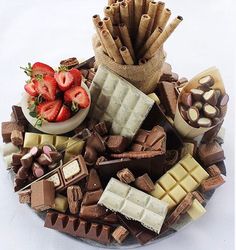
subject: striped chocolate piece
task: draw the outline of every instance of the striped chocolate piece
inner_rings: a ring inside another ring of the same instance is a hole
[[[97,204],[105,205],[104,206],[113,211],[118,212],[122,214],[126,217],[133,220],[139,221],[142,225],[151,230],[155,232],[159,233],[167,213],[168,207],[167,203],[151,196],[139,190],[117,180],[112,177]]]

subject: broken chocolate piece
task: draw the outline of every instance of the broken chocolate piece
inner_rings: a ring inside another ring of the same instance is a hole
[[[51,156],[52,162],[56,163],[60,161],[60,159],[61,161],[63,157],[62,154],[56,151],[53,151],[49,152],[49,154],[50,158]]]
[[[101,182],[96,170],[95,169],[91,169],[89,173],[88,180],[86,186],[87,191],[92,191],[100,189],[102,186],[101,187]]]
[[[135,181],[135,178],[131,171],[127,168],[125,168],[123,169],[118,172],[117,171],[117,176],[121,182],[128,184]]]
[[[104,153],[106,149],[105,147],[105,143],[103,138],[96,132],[90,136],[87,141],[87,146],[93,148],[99,153]]]
[[[202,181],[201,186],[200,184],[200,188],[203,192],[207,192],[217,188],[225,183],[225,182],[221,175],[216,175],[218,176],[211,177],[206,180]]]
[[[113,136],[109,136],[107,142],[106,140],[106,145],[111,152],[114,153],[120,153],[124,152],[127,147],[129,141],[128,140],[128,139],[123,136],[115,135],[111,135]]]
[[[23,144],[23,135],[21,131],[17,130],[13,130],[11,134],[11,141],[14,145],[18,146],[22,146]]]
[[[24,115],[21,107],[19,106],[13,105],[12,108],[13,113],[15,121],[16,121],[18,125],[27,126],[28,124],[28,122]]]
[[[148,193],[154,190],[154,184],[151,179],[147,173],[145,173],[145,174],[135,179],[135,183],[134,183],[137,188]]]
[[[29,172],[29,169],[22,166],[23,167],[20,167],[17,173],[16,178],[22,179],[23,180],[27,179],[29,175],[28,170]]]
[[[112,234],[112,236],[116,242],[119,242],[117,243],[122,244],[122,242],[126,239],[129,234],[129,231],[125,228],[122,226],[118,226],[114,231]]]
[[[83,62],[79,64],[76,68],[79,69],[89,69],[94,67],[95,59],[95,57],[92,57]]]
[[[21,159],[21,165],[26,168],[30,168],[32,164],[33,160],[33,158],[31,154],[32,153],[28,153],[24,155]]]
[[[212,178],[213,177],[221,174],[221,171],[217,165],[213,164],[214,165],[209,166],[206,170],[209,174]]]

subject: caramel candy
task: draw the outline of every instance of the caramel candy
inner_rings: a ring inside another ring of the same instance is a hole
[[[199,79],[199,81],[198,81],[200,85],[206,85],[208,87],[212,87],[214,84],[215,83],[213,78],[211,77],[213,76],[207,75],[209,76],[205,76]]]
[[[197,101],[201,101],[202,99],[202,97],[204,93],[204,91],[200,89],[191,89],[190,92],[191,93],[194,100]]]
[[[77,214],[79,211],[79,202],[82,198],[83,195],[80,187],[78,186],[71,186],[67,188],[67,195],[69,206],[69,207],[71,214]]]
[[[206,180],[202,181],[201,185],[200,186],[200,187],[203,192],[207,192],[214,189],[218,188],[220,186],[225,183],[225,182],[221,175],[216,175],[218,176],[211,177]]]
[[[27,189],[29,190],[25,190],[18,193],[19,197],[19,202],[24,204],[25,203],[30,204],[31,202],[31,189]]]
[[[199,117],[199,110],[195,107],[190,107],[187,112],[187,116],[191,123],[196,123],[198,121]]]
[[[126,239],[129,234],[129,231],[125,228],[122,226],[118,226],[114,231],[112,234],[112,236],[115,240],[117,242],[120,244]]]
[[[154,190],[154,184],[151,179],[147,173],[145,173],[145,174],[137,178],[136,177],[135,183],[134,183],[137,188],[141,190],[146,192],[150,192]]]
[[[217,165],[215,165],[215,164],[210,166],[206,169],[210,176],[212,177],[216,176],[221,175],[221,172]]]
[[[23,135],[21,131],[17,130],[13,130],[11,134],[11,141],[14,145],[18,146],[22,146],[23,144]]]
[[[124,152],[128,144],[128,139],[123,136],[115,135],[111,135],[113,136],[109,136],[107,142],[106,140],[106,145],[111,152],[114,153],[120,153]]]
[[[135,178],[131,171],[127,168],[125,168],[123,169],[118,172],[117,171],[117,176],[121,182],[128,184],[135,181]]]

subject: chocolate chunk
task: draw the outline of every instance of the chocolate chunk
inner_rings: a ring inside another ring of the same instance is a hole
[[[92,57],[83,62],[79,64],[76,68],[79,69],[89,69],[94,67],[95,59],[95,57]]]
[[[213,76],[207,75],[209,76],[205,76],[201,78],[200,78],[198,82],[199,82],[199,84],[204,86],[205,85],[208,87],[212,87],[214,84],[215,83],[213,78],[211,77]]]
[[[27,126],[28,124],[28,122],[24,115],[21,107],[19,106],[14,106],[16,105],[12,106],[12,110],[13,112],[14,118],[18,125]]]
[[[94,126],[95,131],[101,135],[102,136],[107,135],[108,133],[108,128],[106,122],[103,121],[98,123]]]
[[[115,135],[111,135],[113,136],[109,136],[107,142],[106,140],[106,145],[111,152],[116,153],[120,153],[124,152],[128,145],[128,139],[123,136]]]
[[[39,164],[35,162],[34,164],[33,162],[32,168],[32,172],[35,177],[38,178],[44,175],[45,173],[45,171],[43,167]]]
[[[181,103],[186,106],[188,107],[192,106],[192,94],[190,93],[183,93],[181,96]]]
[[[99,200],[103,192],[103,190],[102,189],[98,189],[98,190],[86,192],[83,198],[82,204],[85,205],[91,205],[96,204]]]
[[[21,132],[24,132],[24,126],[20,125],[19,125],[15,122],[2,122],[2,134],[3,142],[7,143],[10,142],[11,142],[11,134],[13,130],[17,130]]]
[[[200,184],[200,188],[203,192],[207,192],[217,188],[226,182],[224,180],[222,177],[223,176],[218,175],[217,176],[211,177],[206,180],[202,181],[201,186]]]
[[[22,132],[17,130],[13,130],[11,134],[11,141],[14,145],[18,146],[22,146],[23,144],[23,136]]]
[[[33,158],[31,154],[32,153],[28,153],[24,155],[21,159],[21,165],[26,168],[30,168],[32,164],[33,160]]]
[[[216,163],[221,161],[225,159],[224,154],[224,152],[220,145],[215,141],[207,144],[200,144],[199,148],[198,149],[198,154],[201,160],[205,166],[209,166]]]
[[[114,239],[114,240],[120,244],[122,244],[122,242],[126,239],[129,234],[129,231],[127,229],[122,226],[119,226],[113,231],[112,236]]]
[[[69,206],[70,212],[73,214],[77,214],[79,211],[79,201],[82,199],[83,195],[80,187],[78,186],[71,186],[67,188],[67,195]]]
[[[135,179],[135,183],[134,183],[137,188],[148,193],[154,190],[154,184],[147,173],[145,173],[145,174]]]
[[[76,57],[71,57],[73,58],[69,58],[61,61],[60,64],[62,66],[64,66],[69,69],[76,67],[79,65],[79,62]]]
[[[210,127],[211,127],[212,123],[211,119],[203,117],[201,118],[199,118],[197,122],[197,124],[201,127],[207,127],[205,128]]]
[[[61,161],[63,157],[62,154],[56,151],[53,151],[49,152],[49,154],[50,158],[51,156],[52,162],[56,163],[60,161],[60,159]]]
[[[18,178],[16,174],[14,181],[14,191],[16,192],[20,190],[22,188],[27,184],[27,178],[26,180]]]
[[[24,180],[27,179],[29,175],[28,170],[29,172],[28,168],[26,168],[22,166],[23,167],[20,167],[17,173],[17,174],[16,178],[19,179],[17,178],[22,179]]]
[[[105,143],[103,139],[99,134],[95,132],[95,133],[88,138],[87,143],[86,145],[90,147],[95,149],[96,151],[100,153],[104,153],[106,149],[105,147]]]
[[[204,91],[200,89],[191,89],[190,92],[191,93],[194,100],[197,101],[202,101],[202,96],[203,98]]]
[[[95,169],[91,169],[89,173],[88,180],[86,186],[86,190],[88,191],[92,191],[100,189],[102,186],[101,187],[101,182],[96,170]]]
[[[25,155],[22,153],[16,153],[12,154],[12,166],[20,166],[21,164],[21,158]]]
[[[135,181],[135,178],[131,171],[127,168],[125,168],[123,169],[118,172],[117,171],[117,176],[121,182],[128,184]]]
[[[106,213],[106,208],[97,204],[87,206],[82,204],[80,211],[80,218],[89,219],[98,219],[104,217]]]
[[[210,166],[206,169],[210,176],[213,177],[221,174],[221,172],[217,165],[214,164]]]
[[[37,161],[40,165],[45,166],[52,164],[52,160],[51,157],[44,153],[42,153],[37,159]]]
[[[165,82],[160,82],[159,84],[159,88],[161,95],[159,95],[161,102],[164,106],[167,112],[167,116],[168,115],[173,118],[174,118],[175,112],[176,112],[177,98],[175,91],[175,87],[173,83]]]
[[[30,204],[31,202],[31,189],[27,189],[29,190],[26,190],[18,192],[19,198],[19,202],[23,204]]]
[[[84,156],[85,161],[88,166],[93,166],[96,162],[98,158],[98,157],[97,153],[95,149],[89,146],[86,146]]]

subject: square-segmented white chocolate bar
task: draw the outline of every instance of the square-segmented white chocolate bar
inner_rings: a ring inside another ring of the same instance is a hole
[[[201,182],[209,177],[209,175],[193,157],[189,154],[187,154],[173,167],[162,176],[155,184],[155,188],[150,194],[158,199],[163,200],[169,204],[169,209],[171,209],[181,202],[182,199],[186,196],[188,192],[191,192],[197,189]]]
[[[113,211],[118,212],[130,219],[138,221],[144,225],[147,228],[158,233],[160,232],[163,223],[167,213],[168,207],[167,203],[151,196],[137,189],[119,181],[113,178],[111,178],[98,202],[98,204],[102,205]]]
[[[75,160],[65,166],[61,168],[63,169],[62,170],[65,180],[67,180],[71,178],[80,172],[80,168],[79,164],[77,160]]]
[[[151,109],[154,103],[152,99],[139,90],[130,83],[121,77],[107,69],[105,66],[99,66],[98,70],[93,80],[90,90],[91,98],[92,102],[89,115],[90,117],[100,121],[109,121],[111,124],[111,133],[120,135],[125,136],[131,139],[134,136]]]

